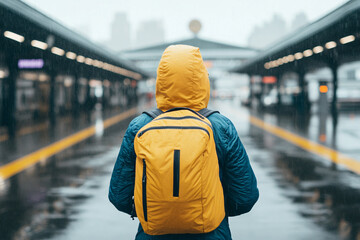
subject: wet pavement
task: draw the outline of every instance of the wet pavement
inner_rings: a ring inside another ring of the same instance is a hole
[[[358,131],[349,131],[354,125],[353,120],[358,120],[360,115],[347,113],[339,116],[335,145],[334,140],[319,138],[318,116],[311,116],[307,121],[297,120],[291,115],[278,117],[270,113],[256,113],[241,107],[238,101],[212,101],[211,108],[218,109],[232,120],[248,153],[257,178],[260,192],[260,199],[251,212],[238,217],[230,218],[230,225],[234,239],[360,239],[360,176],[344,169],[338,170],[331,162],[295,146],[286,141],[250,124],[249,117],[251,113],[266,121],[313,140],[338,149],[356,159],[360,160],[359,148],[354,140],[358,138]],[[126,127],[132,118],[129,118],[100,132],[94,136],[43,161],[11,178],[0,182],[0,239],[134,239],[139,220],[132,221],[129,216],[119,212],[108,202],[107,194],[110,176]],[[27,141],[29,146],[22,154],[31,153],[35,141],[43,139],[39,133],[33,133],[17,139],[19,146]],[[96,113],[92,122],[77,124],[77,130],[96,122]],[[10,161],[20,153],[10,154],[12,149],[8,149],[6,161]],[[59,138],[65,136],[68,132],[60,130],[52,137]],[[138,110],[139,113],[146,106],[142,105]],[[2,152],[0,165],[4,164]],[[331,130],[327,130],[328,135],[332,136]],[[70,133],[72,128],[67,128]]]
[[[97,105],[97,109],[89,114],[84,112],[80,112],[75,117],[67,116],[59,117],[56,121],[56,126],[55,128],[47,121],[39,123],[24,123],[24,127],[20,125],[15,138],[11,138],[4,141],[0,141],[0,166],[7,163],[32,152],[38,149],[42,148],[63,138],[88,127],[99,123],[101,124],[103,120],[118,114],[121,112],[126,111],[133,108],[131,106],[127,108],[104,111],[101,110],[101,105]],[[4,132],[1,136],[7,136]]]
[[[230,105],[221,104],[219,107],[225,115],[230,114],[231,119],[239,131],[240,136],[247,150],[259,182],[259,188],[261,195],[259,201],[251,213],[240,217],[231,219],[232,226],[237,225],[236,231],[232,228],[234,239],[360,239],[360,176],[343,169],[339,171],[327,160],[299,148],[248,123],[249,110],[240,108],[235,108]],[[310,124],[306,124],[308,129],[304,128],[304,122],[294,120],[294,115],[282,116],[278,120],[274,114],[266,113],[250,113],[268,122],[272,119],[280,126],[312,139],[305,132],[311,133],[315,127]],[[354,147],[351,152],[360,161],[359,148]],[[346,133],[339,133],[338,140],[345,141]],[[340,121],[337,130],[352,126],[342,126]],[[340,119],[346,117],[341,115]]]

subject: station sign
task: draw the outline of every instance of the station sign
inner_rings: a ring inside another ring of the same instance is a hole
[[[277,78],[274,76],[265,76],[262,78],[262,82],[265,84],[275,84],[277,82]]]
[[[21,69],[42,69],[44,65],[44,60],[42,59],[19,59],[18,62],[18,68]]]

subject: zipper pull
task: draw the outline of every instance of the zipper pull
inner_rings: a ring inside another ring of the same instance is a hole
[[[136,218],[136,214],[134,202],[134,196],[132,196],[132,205],[131,216],[130,216],[133,221],[135,216]]]

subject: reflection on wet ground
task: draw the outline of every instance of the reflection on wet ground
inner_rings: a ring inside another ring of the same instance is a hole
[[[294,185],[299,192],[295,193],[290,192],[287,196],[292,199],[295,203],[307,203],[300,211],[300,214],[313,220],[318,224],[322,226],[326,229],[337,234],[342,239],[359,239],[360,235],[360,184],[357,188],[349,186],[344,180],[344,178],[350,181],[355,180],[359,183],[359,179],[353,179],[357,176],[341,176],[342,179],[338,179],[340,176],[330,168],[327,168],[313,162],[313,159],[308,159],[303,157],[284,155],[286,154],[277,154],[275,161],[275,165],[282,177],[278,179],[280,187],[286,189],[289,184]]]
[[[280,193],[291,201],[293,207],[299,215],[321,227],[326,233],[319,235],[319,231],[313,228],[310,235],[304,229],[295,234],[286,235],[292,225],[284,222],[279,230],[286,233],[281,234],[275,233],[276,229],[268,234],[244,235],[253,239],[268,237],[270,239],[306,239],[310,237],[316,239],[360,239],[360,179],[358,175],[343,169],[339,171],[336,165],[317,156],[307,152],[254,126],[250,125],[246,120],[250,114],[247,110],[228,106],[219,102],[216,107],[222,109],[222,113],[230,117],[237,127],[241,138],[248,152],[255,170],[259,173],[263,170],[280,189]],[[332,147],[340,145],[340,150],[350,154],[360,161],[360,148],[357,148],[352,137],[359,134],[358,128],[354,130],[351,137],[347,129],[356,127],[354,119],[358,119],[360,114],[354,115],[349,119],[349,112],[339,116],[339,120],[337,137],[336,141],[342,142],[335,145],[333,140],[323,143],[319,137],[325,127],[328,133],[332,133],[332,126],[331,119],[319,121],[319,116],[297,117],[290,115],[283,115],[279,117],[273,114],[269,114],[250,112],[268,122],[272,123],[312,140]],[[268,188],[266,184],[260,184],[266,177],[258,173],[259,186],[261,194],[259,204],[270,204],[271,198],[268,189],[261,189],[263,185]],[[262,206],[255,206],[254,213],[250,213],[250,223],[253,214],[256,222],[262,215],[255,212]],[[274,217],[282,218],[286,214],[279,208]],[[250,227],[255,231],[270,231],[260,227]],[[301,229],[303,224],[299,224],[297,228]],[[239,232],[239,238],[243,235]],[[284,208],[288,209],[285,203]]]
[[[248,118],[250,111],[239,106],[237,101],[212,102],[211,108],[218,109],[233,121],[246,148],[257,176],[260,192],[260,200],[249,214],[230,219],[230,224],[234,239],[345,239],[360,239],[360,179],[358,175],[345,170],[339,170],[330,162],[305,151],[250,124]],[[107,200],[107,190],[111,172],[124,132],[131,119],[127,119],[107,129],[100,129],[102,124],[98,123],[99,134],[56,155],[50,159],[41,161],[34,167],[28,169],[7,180],[0,181],[0,239],[133,239],[137,228],[138,221],[131,221],[129,216],[117,212]],[[319,130],[313,116],[307,120],[292,120],[293,116],[283,116],[279,118],[271,114],[256,116],[308,138],[318,140]],[[341,116],[338,127],[337,141],[342,141],[348,137],[346,130],[352,126],[342,126],[342,122],[348,123],[353,120]],[[348,146],[347,150],[357,157],[359,153]]]
[[[308,218],[340,239],[360,239],[360,180],[359,176],[350,172],[344,171],[338,172],[334,164],[330,164],[315,156],[293,146],[288,146],[289,144],[279,139],[256,128],[251,126],[250,129],[250,135],[254,140],[260,149],[271,149],[272,157],[268,159],[271,163],[272,172],[271,177],[276,180],[278,186],[284,190],[284,194],[293,201],[293,203],[299,205],[299,212],[303,217]],[[282,127],[293,129],[308,137],[313,132],[309,132],[309,122],[305,121],[295,122],[297,121],[290,122],[283,119],[277,122]],[[347,141],[346,137],[346,133],[341,133],[341,141]],[[281,122],[287,122],[291,127],[282,125]],[[356,153],[358,158],[360,148]],[[270,167],[268,162],[265,167]],[[292,116],[288,116],[288,120],[292,118]]]
[[[45,239],[55,235],[62,229],[65,229],[71,222],[76,220],[77,207],[84,203],[88,198],[93,197],[92,190],[100,187],[98,183],[94,179],[99,176],[108,178],[109,172],[104,172],[103,167],[113,163],[114,159],[114,146],[117,150],[116,142],[119,144],[130,119],[129,118],[116,126],[116,132],[106,131],[103,136],[98,135],[89,139],[46,160],[40,162],[35,166],[11,178],[0,183],[0,239]],[[112,154],[111,158],[103,156],[110,151]]]

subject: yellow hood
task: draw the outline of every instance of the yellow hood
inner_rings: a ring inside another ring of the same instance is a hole
[[[186,45],[170,45],[164,52],[160,61],[157,72],[156,89],[156,97],[157,107],[162,110],[165,111],[175,107],[187,107],[197,111],[207,107],[210,95],[210,85],[207,71],[200,53],[199,48]]]

